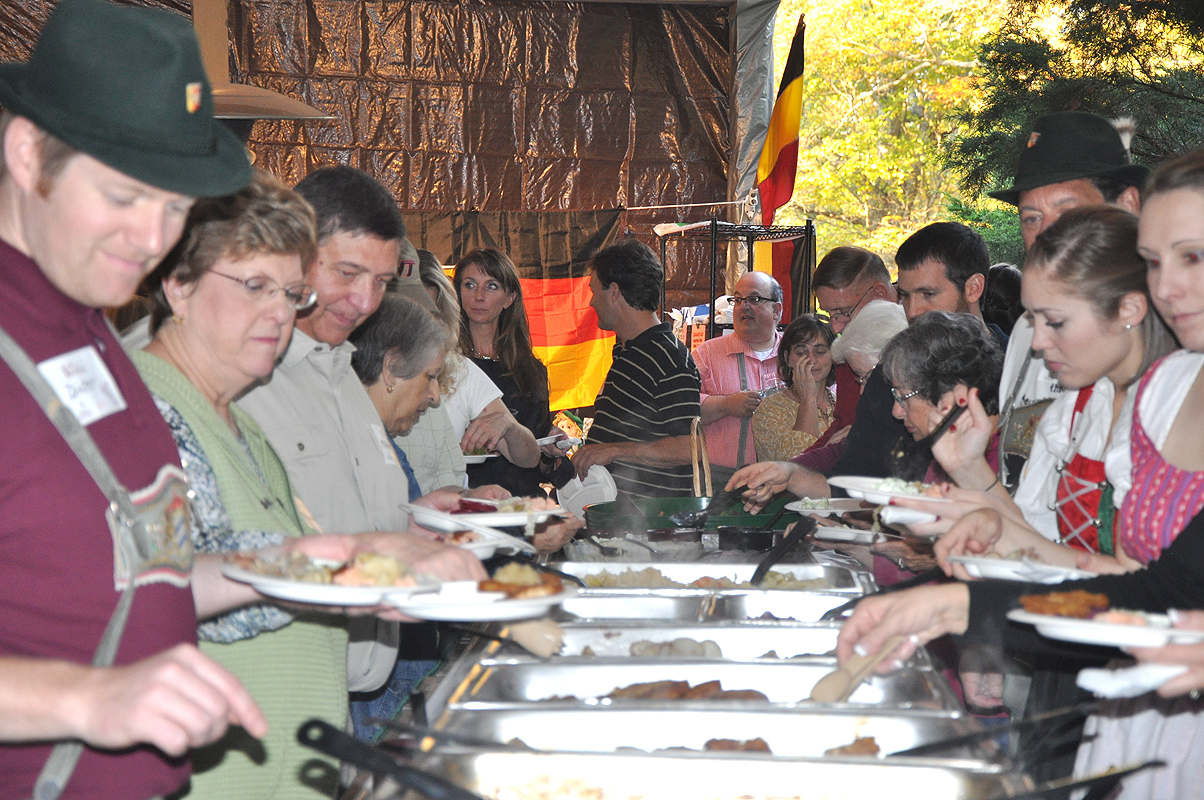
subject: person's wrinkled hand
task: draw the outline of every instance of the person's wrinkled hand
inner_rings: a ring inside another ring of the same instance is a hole
[[[923,572],[937,565],[937,561],[927,547],[917,550],[915,545],[920,545],[919,541],[914,539],[906,539],[902,540],[892,539],[871,546],[870,551],[895,563],[899,568],[915,573]]]
[[[839,661],[843,663],[855,652],[861,655],[875,655],[886,641],[897,634],[905,637],[892,656],[884,662],[878,671],[889,672],[899,668],[915,651],[916,647],[947,633],[964,633],[969,620],[969,592],[963,583],[950,583],[936,586],[925,586],[889,594],[869,597],[859,602],[852,615],[845,623],[838,637],[836,650]]]
[[[268,722],[245,688],[230,672],[189,644],[180,644],[162,653],[126,666],[103,668],[86,668],[81,678],[66,690],[64,701],[73,709],[74,736],[97,748],[115,750],[147,743],[172,756],[181,756],[189,750],[211,743],[223,736],[230,725],[240,725],[256,738],[266,735]]]
[[[725,405],[729,416],[739,418],[750,418],[762,401],[761,391],[743,391],[728,395],[725,399]]]
[[[942,484],[941,489],[941,500],[930,499],[922,496],[914,497],[894,496],[888,504],[934,514],[938,519],[934,522],[908,524],[908,529],[919,536],[935,536],[947,534],[965,515],[981,508],[997,508],[997,500],[989,493],[963,488],[950,484]]]
[[[584,479],[588,473],[590,467],[596,464],[604,466],[609,465],[617,456],[618,450],[613,444],[585,444],[580,447],[571,459],[578,477]]]
[[[463,492],[463,497],[488,500],[505,500],[512,496],[510,492],[502,486],[494,484],[490,484],[473,488]]]
[[[1188,671],[1169,680],[1156,691],[1162,697],[1176,697],[1190,692],[1204,690],[1204,642],[1192,644],[1172,644],[1161,647],[1141,648],[1130,648],[1126,650],[1142,664],[1153,664],[1184,665],[1188,667]],[[1204,630],[1204,611],[1171,609],[1167,612],[1170,617],[1173,627],[1188,630]]]
[[[470,552],[462,548],[443,544],[415,534],[377,531],[355,535],[356,545],[352,556],[365,552],[372,552],[391,556],[408,565],[413,573],[430,574],[444,581],[473,580],[482,580],[488,577],[479,560]]]
[[[569,515],[565,517],[552,517],[545,523],[537,527],[532,543],[539,553],[553,553],[559,550],[570,541],[585,524],[584,520],[574,515]]]
[[[1000,514],[993,509],[979,508],[965,515],[954,525],[950,531],[936,542],[934,549],[938,561],[947,575],[963,580],[974,580],[962,564],[948,561],[949,556],[981,556],[993,551],[1002,534],[1003,520]]]
[[[725,491],[731,491],[745,484],[747,488],[743,495],[745,510],[753,514],[758,513],[773,496],[787,489],[794,467],[791,462],[761,461],[738,470],[726,484]]]
[[[557,426],[553,426],[545,436],[557,436],[558,438],[549,444],[541,445],[540,449],[543,454],[554,460],[558,458],[566,456],[567,451],[559,447],[558,443],[568,438],[568,434]]]
[[[496,451],[499,444],[513,426],[518,424],[516,419],[506,409],[493,413],[483,413],[471,421],[465,431],[460,444],[462,453],[473,453],[480,449],[490,452]]]
[[[463,495],[461,491],[451,487],[438,488],[409,502],[415,505],[447,513],[452,513],[458,508]]]

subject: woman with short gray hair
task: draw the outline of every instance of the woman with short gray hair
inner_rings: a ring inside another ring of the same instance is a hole
[[[892,411],[915,440],[921,439],[933,430],[955,405],[966,406],[972,393],[976,394],[992,421],[998,417],[998,387],[1002,370],[1003,353],[997,341],[979,318],[970,314],[935,311],[921,315],[905,330],[896,335],[882,352],[880,364],[895,401]],[[988,446],[987,462],[997,467],[998,439],[995,435]],[[946,480],[935,463],[926,481]],[[948,474],[948,478],[958,483],[958,474]]]

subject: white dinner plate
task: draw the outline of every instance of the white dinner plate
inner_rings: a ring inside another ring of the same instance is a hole
[[[424,593],[391,595],[386,598],[387,603],[396,607],[403,613],[417,619],[436,621],[508,621],[542,616],[552,607],[577,594],[576,586],[566,586],[557,594],[538,598],[520,599],[506,599],[502,592],[478,592],[476,582],[468,581],[444,583],[440,591]]]
[[[900,506],[888,506],[881,506],[878,512],[878,519],[884,524],[890,526],[902,525],[907,526],[933,522],[937,521],[937,516],[930,513]]]
[[[918,499],[935,502],[951,502],[945,498],[924,496],[884,490],[879,488],[884,479],[871,477],[853,476],[835,476],[828,479],[829,484],[845,489],[853,497],[860,498],[872,503],[885,504],[894,498]]]
[[[868,530],[843,527],[832,527],[820,525],[816,527],[813,536],[816,540],[825,541],[843,542],[864,545],[869,545],[887,541],[887,537],[878,532]]]
[[[482,512],[450,514],[436,511],[419,506],[412,506],[409,510],[418,524],[431,530],[450,532],[466,530],[478,530],[480,526],[495,527],[524,527],[528,520],[528,512]],[[530,512],[535,519],[536,524],[540,524],[552,517],[564,514],[563,508],[557,508]]]
[[[1097,577],[1096,574],[1077,569],[1045,564],[1029,559],[1006,559],[984,556],[949,556],[949,561],[963,564],[970,575],[975,578],[1007,580],[1048,584],[1055,584],[1072,579],[1083,579]]]
[[[828,516],[863,510],[860,500],[845,498],[826,498],[816,499],[804,498],[786,504],[785,508],[803,515]],[[808,503],[814,503],[821,499],[827,503],[828,508],[817,508],[809,507]]]
[[[448,533],[469,530],[482,534],[482,541],[491,543],[495,549],[504,548],[508,551],[527,552],[535,552],[535,547],[523,539],[509,535],[490,526],[474,521],[481,516],[494,516],[490,514],[450,514],[409,503],[403,503],[398,505],[411,515],[416,523],[430,530]],[[482,557],[489,557],[480,553],[486,549],[480,542],[463,545],[466,549],[479,548],[472,550]],[[535,512],[537,521],[540,514],[551,514],[556,512]],[[521,524],[525,525],[527,516],[524,512]]]
[[[474,455],[468,454],[464,454],[464,460],[466,464],[474,465],[483,463],[489,459],[500,457],[498,453],[489,453],[487,454],[480,454]]]
[[[1157,647],[1169,644],[1190,644],[1204,641],[1204,631],[1178,629],[1172,628],[1168,617],[1160,614],[1145,614],[1150,622],[1149,626],[1102,622],[1092,620],[1030,613],[1021,609],[1009,611],[1007,617],[1014,621],[1035,625],[1039,633],[1050,638],[1074,642],[1119,647]]]
[[[400,597],[409,593],[437,591],[442,582],[432,576],[415,576],[416,586],[403,588],[395,587],[353,586],[307,582],[263,575],[230,563],[222,563],[221,573],[230,579],[248,584],[265,596],[283,600],[320,605],[349,606],[365,606],[380,605],[387,597]],[[325,562],[314,558],[317,563],[333,566],[339,562]]]

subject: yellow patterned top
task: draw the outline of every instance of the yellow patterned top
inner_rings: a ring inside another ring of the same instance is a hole
[[[787,460],[800,454],[814,443],[819,437],[807,433],[794,430],[797,418],[799,405],[790,391],[786,390],[772,395],[764,399],[753,414],[752,423],[757,456],[760,461]],[[835,406],[835,397],[830,389],[825,389],[828,395],[829,409],[818,409],[820,435],[832,424]]]

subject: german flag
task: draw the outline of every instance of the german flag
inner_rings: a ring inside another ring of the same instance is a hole
[[[615,335],[598,329],[596,313],[589,305],[591,296],[586,265],[592,253],[612,242],[619,235],[620,208],[595,211],[555,212],[442,212],[415,214],[406,219],[411,240],[437,254],[446,254],[447,263],[456,263],[466,252],[479,247],[493,247],[507,253],[518,268],[535,355],[548,367],[552,411],[592,406],[609,370]]]
[[[803,81],[805,20],[800,16],[772,112],[763,148],[758,165],[757,178],[761,204],[762,225],[772,225],[775,211],[789,201],[793,193],[797,164]]]
[[[550,389],[549,404],[553,410],[589,406],[593,404],[611,366],[615,334],[599,330],[596,313],[589,305],[591,295],[588,277],[545,279],[525,279],[521,281],[535,355],[548,367]]]

